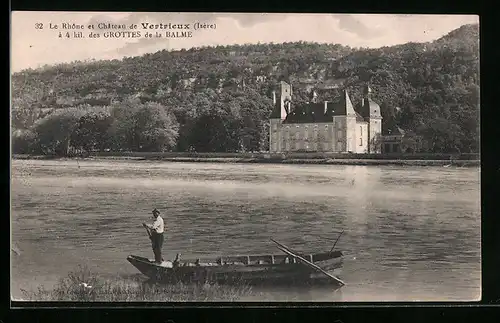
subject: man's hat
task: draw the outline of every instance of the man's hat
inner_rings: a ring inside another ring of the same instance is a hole
[[[157,208],[153,209],[152,213],[154,214],[158,214],[159,216],[160,212],[156,209]]]

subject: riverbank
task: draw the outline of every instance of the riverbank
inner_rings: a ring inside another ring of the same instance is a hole
[[[477,156],[465,155],[456,156],[450,155],[425,154],[415,155],[375,155],[315,154],[290,154],[242,153],[238,154],[224,153],[208,153],[204,154],[188,153],[98,153],[83,158],[79,157],[68,158],[68,157],[23,155],[13,155],[13,159],[32,159],[36,160],[59,159],[104,160],[148,160],[170,162],[213,163],[243,163],[296,164],[337,165],[382,165],[405,166],[476,167],[480,167],[480,161]]]
[[[237,301],[246,296],[251,295],[251,288],[247,286],[231,286],[184,284],[167,285],[147,284],[139,279],[129,280],[124,280],[119,278],[113,279],[105,279],[92,272],[84,266],[82,266],[74,272],[70,272],[67,277],[62,278],[54,288],[48,290],[41,286],[36,291],[30,291],[22,290],[23,294],[23,300],[30,301],[77,301],[88,302],[96,301],[100,302],[115,301],[159,301],[163,302],[210,301]]]

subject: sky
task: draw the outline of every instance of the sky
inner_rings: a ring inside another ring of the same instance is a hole
[[[480,23],[477,15],[399,15],[377,14],[301,14],[281,13],[277,14],[253,13],[168,13],[114,12],[13,12],[11,16],[11,71],[16,72],[29,68],[81,60],[120,59],[127,56],[137,56],[165,49],[170,50],[203,46],[255,43],[306,41],[324,43],[336,43],[353,47],[367,47],[374,48],[412,42],[421,42],[432,41],[465,24]],[[162,38],[144,38],[145,31],[154,32],[156,30],[142,29],[142,23],[157,24],[189,24],[190,30],[182,29],[177,31],[191,31],[191,37],[170,38],[166,36],[167,29],[157,30],[162,34]],[[67,31],[71,35],[75,30],[61,29],[63,23],[82,25],[84,38],[64,38]],[[105,38],[105,32],[141,31],[141,38]],[[98,23],[124,24],[128,28],[133,24],[138,24],[137,29],[98,29]],[[194,29],[196,23],[213,25],[215,29]],[[89,38],[89,32],[100,33],[100,39]],[[34,28],[37,23],[43,24],[43,29]],[[57,25],[59,29],[50,29],[49,24]],[[87,29],[90,24],[95,26],[94,30]],[[60,31],[63,37],[58,38]]]

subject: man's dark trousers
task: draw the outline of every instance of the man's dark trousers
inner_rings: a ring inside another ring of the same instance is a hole
[[[153,231],[152,232],[151,238],[152,242],[152,246],[155,258],[156,263],[161,263],[163,259],[162,258],[161,254],[163,242],[164,238],[163,233],[157,233]]]

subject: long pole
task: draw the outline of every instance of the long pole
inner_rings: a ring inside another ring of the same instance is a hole
[[[144,224],[144,228],[145,228],[150,239],[151,240],[152,240],[152,236],[150,231],[148,227],[145,225]]]
[[[290,256],[297,259],[304,264],[322,273],[328,277],[335,281],[339,284],[343,286],[345,285],[345,282],[327,272],[320,267],[315,264],[308,261],[302,257],[293,253],[284,245],[272,239],[270,240],[272,241],[278,245],[278,249],[279,249]]]
[[[332,252],[341,236],[344,232],[344,229],[340,234],[332,247],[330,251],[330,253]]]

